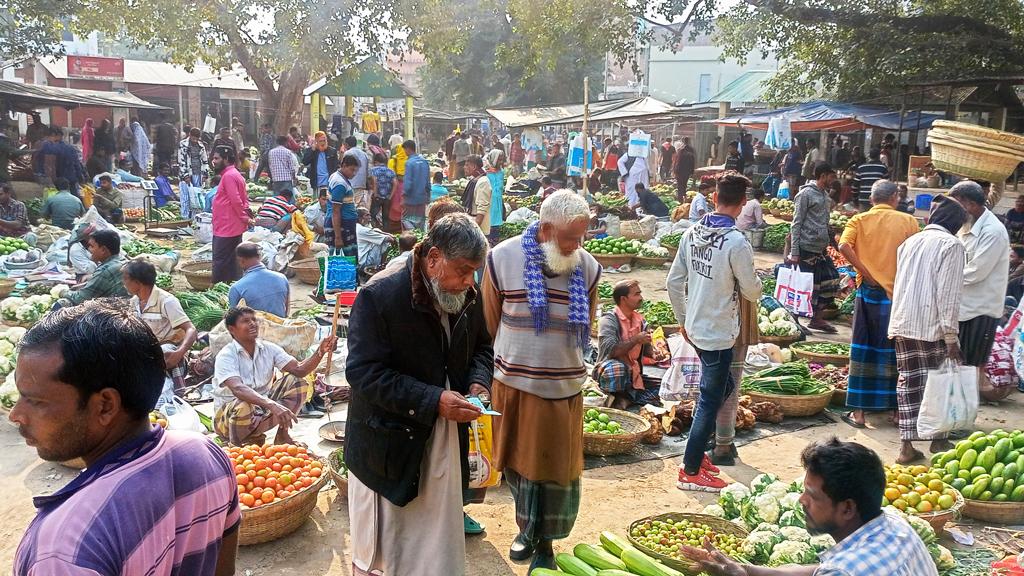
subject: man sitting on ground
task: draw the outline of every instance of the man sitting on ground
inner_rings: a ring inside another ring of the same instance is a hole
[[[638,280],[622,280],[614,286],[612,295],[616,308],[603,314],[599,320],[598,359],[592,375],[603,391],[614,396],[613,408],[626,409],[633,403],[644,404],[651,402],[657,403],[658,395],[657,389],[650,391],[646,390],[642,378],[642,358],[656,358],[657,354],[651,345],[651,334],[647,323],[637,311],[644,301]]]
[[[109,174],[102,174],[98,177],[99,185],[93,196],[93,204],[96,208],[98,213],[108,222],[114,224],[118,224],[123,223],[123,195],[119,189],[115,186]]]
[[[281,273],[269,270],[262,264],[259,245],[251,242],[243,242],[236,248],[235,252],[239,267],[243,271],[243,277],[233,284],[229,291],[229,305],[233,307],[238,306],[241,300],[248,307],[284,318],[288,317],[290,305],[290,288],[287,278]]]
[[[291,226],[291,215],[298,209],[294,204],[294,190],[286,187],[275,196],[266,198],[257,213],[254,225],[275,230],[282,233],[287,232]]]
[[[198,576],[226,576],[235,572],[240,510],[234,467],[220,447],[197,433],[167,430],[149,423],[149,414],[155,406],[164,382],[164,359],[157,339],[142,321],[126,309],[98,301],[48,314],[22,337],[15,375],[20,398],[8,416],[40,458],[54,463],[82,459],[86,469],[57,492],[34,500],[38,512],[18,547],[14,565],[14,574],[188,574]]]
[[[176,391],[183,390],[187,367],[188,352],[197,339],[197,330],[183,309],[179,301],[175,296],[156,286],[157,271],[153,264],[142,260],[131,260],[122,269],[122,280],[127,292],[131,294],[130,309],[138,314],[149,327],[157,338],[164,353],[164,361],[168,376],[173,380]]]
[[[382,265],[384,256],[392,244],[396,243],[395,236],[371,227],[370,210],[360,206],[357,210],[358,218],[356,228],[358,251],[358,259],[359,267],[365,269],[369,268],[374,269]]]
[[[274,444],[296,443],[288,432],[297,419],[297,413],[305,401],[310,385],[303,379],[315,370],[329,350],[333,349],[337,341],[336,336],[329,336],[321,341],[315,353],[301,363],[276,344],[258,338],[259,326],[255,310],[246,306],[230,308],[223,320],[234,341],[217,353],[214,372],[214,429],[221,438],[237,445],[264,443],[264,433],[277,426]],[[275,369],[285,373],[275,380]]]
[[[308,225],[313,231],[316,236],[315,242],[325,243],[324,236],[324,226],[328,202],[328,194],[326,189],[320,189],[317,202],[312,203],[305,209],[303,213]]]
[[[4,181],[0,185],[0,237],[7,238],[22,238],[30,245],[34,246],[36,241],[36,235],[31,232],[27,216],[27,209],[24,203],[14,198],[12,185]]]
[[[819,555],[820,564],[769,568],[740,563],[717,551],[709,544],[706,550],[685,546],[682,554],[699,563],[699,569],[715,576],[871,576],[904,574],[918,576],[937,576],[938,572],[923,541],[904,519],[892,512],[883,511],[880,506],[885,486],[885,472],[877,454],[860,444],[833,439],[808,445],[801,454],[801,461],[805,470],[804,489],[799,501],[805,513],[807,528],[812,534],[829,534],[838,543]]]
[[[66,179],[56,178],[53,183],[58,192],[48,198],[43,205],[42,216],[51,220],[52,225],[68,230],[72,229],[75,220],[86,213],[82,200],[70,193],[70,185]]]
[[[120,238],[116,231],[109,229],[95,230],[82,241],[90,255],[90,259],[97,264],[96,270],[82,283],[78,285],[68,292],[55,304],[55,308],[80,304],[91,299],[110,297],[125,297],[129,295],[122,282],[121,269],[123,262],[120,249]]]

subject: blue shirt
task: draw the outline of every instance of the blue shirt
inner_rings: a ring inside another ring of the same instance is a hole
[[[174,194],[168,179],[164,176],[160,175],[155,180],[157,187],[157,189],[153,195],[156,207],[161,207],[167,204],[167,202],[174,198]]]
[[[76,149],[63,141],[55,142],[46,141],[41,147],[38,154],[36,172],[40,174],[44,173],[45,161],[45,156],[50,155],[55,156],[54,165],[55,176],[67,179],[72,184],[77,184],[85,176],[85,172]]]
[[[122,182],[133,183],[138,183],[143,181],[143,178],[132,174],[129,172],[119,168],[116,172],[116,175],[120,178]]]
[[[337,203],[341,206],[340,212],[342,220],[357,220],[357,213],[354,201],[354,191],[349,181],[339,172],[335,172],[331,176],[329,183],[329,187],[328,204],[326,212],[324,228],[333,230],[332,219],[334,204]]]
[[[894,513],[883,511],[879,516],[865,524],[831,548],[820,554],[820,564],[814,572],[814,576],[847,576],[892,575],[935,576],[939,573],[923,541],[905,520]]]
[[[403,203],[407,205],[416,206],[428,204],[430,197],[430,177],[429,164],[419,153],[409,157],[406,163],[404,180],[403,197]]]
[[[442,185],[438,184],[433,184],[431,187],[431,202],[448,195],[448,189]]]
[[[243,298],[249,307],[285,318],[289,293],[289,282],[283,274],[269,270],[261,263],[246,270],[242,278],[232,285],[229,291],[229,305],[235,307]]]
[[[317,156],[317,165],[316,169],[317,173],[317,186],[326,186],[329,178],[325,154],[322,153]]]
[[[376,184],[376,196],[382,199],[387,199],[391,197],[392,192],[393,182],[396,177],[396,173],[385,165],[379,165],[373,167],[370,172]]]

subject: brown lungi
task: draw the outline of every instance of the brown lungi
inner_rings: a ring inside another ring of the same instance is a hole
[[[562,399],[547,399],[512,388],[495,379],[492,386],[492,407],[503,415],[494,419],[494,464],[498,470],[510,468],[528,480],[535,482],[552,482],[565,486],[581,478],[583,467],[583,403],[581,394]]]

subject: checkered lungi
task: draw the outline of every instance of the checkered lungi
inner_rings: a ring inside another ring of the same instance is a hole
[[[896,358],[899,374],[896,390],[897,394],[898,416],[900,438],[905,441],[920,440],[917,433],[917,421],[924,394],[928,371],[937,369],[947,357],[946,344],[942,341],[931,342],[897,337],[895,341]],[[943,439],[947,436],[943,435],[928,440]]]
[[[271,413],[264,408],[236,399],[225,403],[214,415],[214,430],[222,438],[235,445],[242,445],[266,419],[271,417]],[[310,383],[303,379],[286,373],[276,380],[271,386],[268,397],[296,414],[307,399]]]
[[[521,476],[510,468],[506,467],[503,472],[515,503],[516,520],[520,533],[533,540],[552,540],[566,538],[572,530],[578,513],[581,493],[581,481],[578,477],[568,485],[563,486],[553,482],[533,482]]]
[[[618,393],[628,391],[633,389],[632,377],[629,367],[623,362],[616,360],[606,360],[596,365],[593,372],[594,378],[598,383],[601,390],[608,393]]]
[[[856,290],[846,406],[853,409],[878,411],[891,410],[896,407],[896,384],[898,377],[894,344],[887,336],[891,310],[891,301],[884,289],[863,284]]]
[[[813,273],[813,304],[817,307],[823,307],[833,304],[840,288],[840,275],[830,257],[825,253],[814,253],[801,251],[800,256],[800,271]]]

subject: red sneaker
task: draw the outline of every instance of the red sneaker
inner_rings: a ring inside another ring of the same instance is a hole
[[[679,480],[676,487],[681,490],[711,492],[716,493],[721,491],[721,489],[727,486],[726,482],[719,478],[711,475],[708,471],[702,468],[693,476],[686,474],[684,470],[680,468],[679,475]]]
[[[720,469],[715,465],[712,462],[708,455],[704,454],[702,461],[700,465],[700,468],[709,472],[716,475],[720,473]]]

